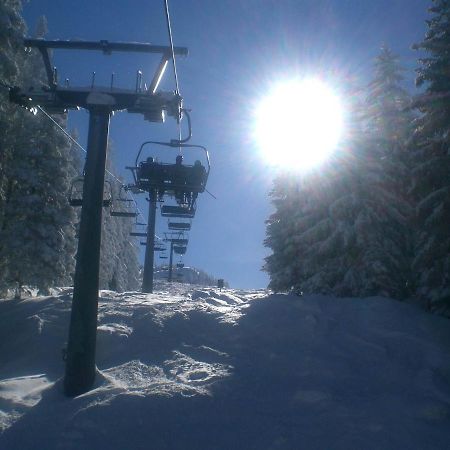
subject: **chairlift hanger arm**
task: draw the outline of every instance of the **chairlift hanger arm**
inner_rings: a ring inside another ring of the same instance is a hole
[[[154,76],[151,82],[149,87],[149,91],[153,94],[155,94],[157,90],[161,80],[164,74],[171,56],[170,54],[166,53],[164,53],[159,64]]]
[[[174,148],[179,147],[183,144],[191,139],[192,135],[192,128],[190,115],[187,110],[183,108],[181,111],[187,117],[188,125],[188,133],[187,137],[180,140],[174,140],[174,139],[169,142],[155,141],[147,141],[142,144],[140,148],[136,157],[135,163],[135,167],[139,166],[138,165],[139,158],[143,149],[144,145],[152,144],[166,146]],[[207,156],[209,166],[209,155],[208,158]]]

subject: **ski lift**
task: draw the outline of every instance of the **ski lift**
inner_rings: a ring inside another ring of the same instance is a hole
[[[72,180],[70,188],[68,201],[71,206],[77,207],[81,207],[83,202],[83,194],[84,180],[84,176],[80,176]],[[112,187],[110,181],[105,181],[104,186],[102,206],[105,207],[110,207],[112,202]]]
[[[187,247],[185,246],[174,246],[173,249],[174,253],[180,255],[184,255],[186,253],[187,249]]]
[[[135,237],[147,237],[147,227],[148,227],[146,223],[144,223],[136,221],[134,225],[134,230],[130,232],[130,236]]]
[[[132,231],[131,233],[130,231],[130,236],[135,237],[147,237],[147,232]]]
[[[182,163],[182,155],[178,155],[175,164],[156,162],[151,156],[144,161],[136,163],[136,167],[131,168],[135,178],[136,186],[140,189],[146,191],[154,189],[172,196],[179,197],[183,194],[196,197],[200,193],[204,192],[210,169],[206,169],[204,165],[197,159],[193,165],[187,165]],[[209,165],[209,158],[207,160]]]
[[[175,245],[182,246],[187,246],[188,242],[188,239],[184,238],[170,238],[164,240],[171,242]]]
[[[178,263],[177,262],[176,267],[180,269],[183,268],[184,268],[185,264],[184,266],[184,263]]]
[[[204,192],[210,171],[210,163],[209,154],[206,148],[200,145],[186,144],[192,135],[190,116],[187,111],[183,110],[188,120],[189,133],[187,138],[183,139],[173,140],[169,142],[151,141],[147,141],[142,144],[137,154],[134,167],[128,167],[132,172],[136,188],[149,192],[150,190],[155,189],[159,192],[161,198],[166,194],[174,196],[179,204],[187,204],[192,207],[195,203],[198,194]],[[183,158],[181,154],[177,156],[175,164],[163,163],[156,161],[152,156],[142,161],[140,158],[143,148],[149,144],[174,148],[199,149],[204,153],[203,163],[197,159],[193,165],[189,165],[183,164]]]
[[[155,252],[162,252],[167,250],[165,246],[160,246],[162,245],[155,244],[154,249]]]
[[[187,218],[194,218],[195,214],[195,210],[194,206],[188,207],[182,206],[166,205],[161,206],[161,215],[164,217]]]
[[[164,241],[173,243],[175,245],[187,246],[188,242],[188,235],[183,232],[184,231],[174,231],[170,232],[164,232]]]
[[[191,223],[189,222],[173,222],[169,221],[168,224],[168,229],[171,230],[189,231],[191,228]]]
[[[114,199],[112,203],[112,207],[110,211],[110,215],[116,217],[121,217],[125,218],[127,217],[134,218],[138,216],[135,200],[127,198],[125,186],[121,185],[118,197]]]
[[[159,258],[162,259],[168,259],[168,256],[163,254],[164,255],[159,255]]]

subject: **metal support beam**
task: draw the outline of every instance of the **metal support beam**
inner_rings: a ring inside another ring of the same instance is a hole
[[[45,48],[59,49],[88,50],[98,50],[108,54],[115,52],[134,52],[171,54],[171,47],[158,45],[153,45],[149,43],[127,42],[111,42],[107,40],[93,41],[71,40],[72,41],[62,40],[52,40],[34,39],[26,38],[24,41],[24,47],[35,47],[40,49]],[[185,47],[174,47],[174,51],[175,55],[184,56],[188,55],[188,49]]]
[[[74,283],[74,289],[68,341],[64,389],[67,396],[75,396],[88,391],[93,385],[96,371],[95,360],[98,302],[100,249],[101,237],[101,225],[106,155],[111,109],[103,106],[90,108],[88,144],[83,191],[83,197]]]
[[[149,204],[148,225],[145,255],[142,292],[147,293],[153,293],[154,264],[154,251],[155,233],[156,211],[156,202],[157,196],[156,191],[153,189],[149,191]]]
[[[153,78],[151,82],[149,87],[149,91],[153,94],[155,94],[157,90],[161,80],[167,67],[169,59],[171,58],[171,54],[169,53],[167,54],[163,54],[163,55]]]
[[[42,56],[47,76],[48,83],[50,88],[55,88],[56,84],[56,80],[54,78],[54,74],[50,58],[49,49],[40,47],[39,50]]]
[[[173,250],[174,244],[171,240],[170,248],[170,252],[169,267],[168,281],[171,282],[172,282],[173,264]]]

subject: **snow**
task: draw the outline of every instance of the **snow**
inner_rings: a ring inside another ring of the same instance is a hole
[[[0,301],[0,448],[5,450],[108,449],[256,449],[450,449],[450,322],[444,318],[428,314],[413,306],[380,297],[361,299],[340,299],[324,296],[275,295],[265,291],[232,290],[158,281],[155,294],[101,292],[97,346],[97,379],[92,390],[71,400],[62,394],[63,363],[62,353],[67,335],[71,300],[71,288],[54,291],[52,296]]]

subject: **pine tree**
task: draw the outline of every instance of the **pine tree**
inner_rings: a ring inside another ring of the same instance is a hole
[[[414,270],[417,281],[417,294],[432,310],[449,312],[450,306],[450,175],[450,56],[448,50],[450,46],[450,2],[446,0],[433,0],[429,11],[432,16],[427,22],[428,30],[422,43],[416,44],[413,48],[425,51],[427,56],[420,59],[416,84],[425,87],[424,93],[417,98],[416,105],[421,114],[418,120],[416,133],[418,149],[415,153],[415,167],[413,173],[413,192],[417,205],[416,211],[417,229],[415,248]]]
[[[137,290],[139,287],[139,275],[138,248],[135,239],[129,236],[132,230],[134,218],[116,217],[111,216],[109,208],[104,208],[102,218],[102,233],[100,263],[100,278],[99,282],[100,288],[112,290],[119,292],[130,290]],[[114,175],[114,169],[112,163],[112,154],[114,151],[114,146],[109,141],[107,165],[109,173],[106,174],[105,191],[105,195],[111,195],[113,200],[112,209],[123,209],[123,203],[120,199],[125,196],[122,180]]]
[[[354,222],[358,225],[358,241],[361,252],[360,276],[367,280],[361,284],[358,295],[366,295],[381,294],[400,299],[409,296],[409,286],[411,282],[412,234],[411,230],[412,206],[408,193],[410,178],[410,154],[413,116],[409,109],[411,101],[407,91],[400,85],[403,81],[402,68],[397,57],[387,46],[383,46],[374,64],[374,76],[368,86],[364,107],[364,135],[357,151],[358,171],[364,175],[359,191],[360,211]]]
[[[374,78],[362,100],[349,91],[349,98],[354,98],[347,105],[351,119],[347,125],[347,136],[334,158],[315,173],[305,174],[295,179],[283,177],[277,180],[271,195],[275,210],[267,222],[267,237],[265,244],[274,252],[266,260],[265,268],[271,276],[270,287],[277,291],[291,288],[307,293],[322,293],[340,296],[362,296],[381,295],[402,298],[407,295],[405,287],[409,274],[408,247],[409,243],[408,222],[411,210],[406,196],[407,162],[408,113],[403,112],[409,98],[400,85],[401,77],[395,56],[385,47],[376,62]]]
[[[55,126],[42,114],[35,116],[23,111],[15,115],[11,131],[10,160],[3,167],[2,174],[6,181],[2,205],[2,220],[0,234],[0,266],[2,270],[2,285],[6,286],[16,283],[20,285],[29,284],[45,291],[51,286],[69,283],[73,268],[73,255],[68,255],[66,251],[73,251],[74,243],[74,214],[67,201],[67,194],[73,173],[70,160],[70,147],[67,140]],[[44,83],[44,72],[42,62],[37,52],[32,52],[20,61],[18,81],[22,85]],[[40,33],[46,31],[46,22],[43,18],[39,21],[38,28]],[[55,117],[61,126],[65,126],[65,117]]]
[[[8,91],[7,87],[17,85],[21,73],[20,68],[25,54],[22,43],[23,36],[25,32],[25,24],[21,16],[21,2],[16,0],[7,1],[0,2],[0,230],[2,225],[4,216],[5,202],[10,180],[6,177],[6,170],[12,159],[12,151],[14,144],[14,140],[13,136],[17,134],[15,130],[15,123],[24,112],[16,108],[8,102]]]
[[[290,289],[296,281],[296,275],[294,272],[294,263],[297,253],[297,247],[288,241],[289,237],[294,236],[294,215],[299,206],[297,196],[298,183],[295,176],[288,174],[281,174],[274,181],[274,186],[270,193],[271,200],[275,210],[266,222],[266,238],[264,244],[271,249],[272,254],[266,257],[266,262],[263,269],[268,272],[270,276],[270,282],[269,287],[275,291],[281,291]]]

